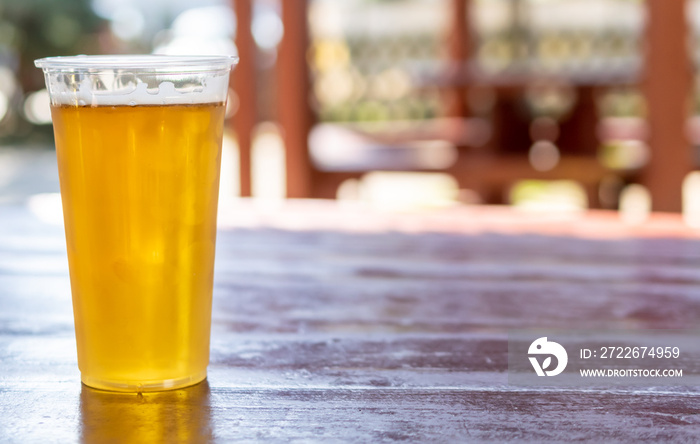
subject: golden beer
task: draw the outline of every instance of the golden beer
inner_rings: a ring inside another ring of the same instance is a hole
[[[224,103],[187,105],[86,106],[53,104],[52,109],[69,260],[79,364],[83,382],[92,387],[115,390],[154,390],[187,386],[205,379],[208,361],[219,177],[224,116]]]

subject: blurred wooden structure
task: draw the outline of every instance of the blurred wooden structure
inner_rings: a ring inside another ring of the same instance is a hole
[[[686,123],[688,119],[693,88],[692,73],[693,67],[691,63],[688,46],[689,36],[685,1],[647,0],[646,54],[643,86],[647,102],[650,133],[651,159],[642,174],[641,182],[650,190],[654,211],[680,211],[682,200],[682,183],[685,177],[694,167],[694,158],[687,139]]]
[[[518,77],[490,77],[475,75],[470,66],[473,39],[469,26],[470,0],[449,0],[453,22],[445,43],[448,47],[451,83],[443,88],[448,116],[465,119],[469,113],[466,97],[467,87],[476,84],[487,85],[496,91],[497,103],[491,118],[492,135],[485,149],[476,150],[457,142],[458,160],[445,171],[455,177],[461,187],[477,190],[487,202],[498,203],[503,199],[505,190],[516,181],[526,179],[570,179],[579,182],[587,191],[590,207],[598,207],[599,184],[606,176],[613,174],[625,176],[627,181],[643,183],[651,192],[654,210],[681,211],[681,180],[694,168],[690,145],[685,136],[685,125],[688,115],[687,101],[692,94],[691,65],[686,45],[687,26],[684,1],[646,0],[648,21],[645,31],[645,53],[641,80],[635,74],[597,77],[589,75],[563,79],[575,88],[578,99],[571,115],[560,126],[560,136],[557,142],[563,149],[560,162],[547,172],[533,169],[527,155],[531,141],[529,123],[514,114],[515,104],[535,78],[525,75]],[[288,197],[311,197],[334,198],[338,187],[345,179],[361,177],[367,170],[322,171],[315,167],[310,157],[308,136],[315,122],[310,105],[311,90],[307,60],[308,36],[307,0],[287,0],[281,2],[284,36],[280,45],[277,64],[278,116],[286,149],[286,181]],[[598,161],[597,114],[595,96],[601,88],[615,84],[641,84],[648,104],[648,122],[650,131],[651,161],[640,171],[623,171],[607,169]],[[241,150],[242,190],[249,190],[249,150],[251,109],[236,117],[239,139],[245,144]],[[243,59],[252,45],[249,26],[239,27],[237,41]],[[247,83],[238,85],[241,108],[253,101],[246,94],[254,89]],[[239,68],[238,80],[254,82],[254,74],[244,60]],[[234,1],[240,17],[248,19],[250,0]],[[443,121],[430,130],[438,136]]]
[[[238,50],[240,60],[232,75],[231,85],[238,100],[236,114],[232,124],[238,139],[239,155],[240,187],[240,195],[247,198],[252,194],[251,171],[251,153],[253,133],[257,118],[256,109],[256,48],[252,33],[253,5],[253,0],[235,0],[233,4],[237,20],[236,38],[235,42]]]
[[[313,122],[312,112],[310,106],[310,82],[307,64],[308,33],[307,0],[286,0],[280,3],[284,34],[278,50],[277,75],[278,98],[277,103],[278,122],[282,128],[286,152],[286,181],[287,197],[293,198],[314,197],[313,187],[315,180],[315,171],[312,166],[308,148],[308,138]]]

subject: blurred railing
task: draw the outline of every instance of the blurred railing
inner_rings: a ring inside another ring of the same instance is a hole
[[[585,194],[588,207],[617,208],[625,186],[640,183],[648,187],[655,209],[680,211],[682,180],[693,168],[690,146],[685,138],[684,117],[671,122],[668,114],[677,115],[692,92],[687,52],[680,53],[687,28],[684,6],[677,2],[616,0],[532,2],[528,1],[405,0],[388,2],[341,2],[292,0],[281,3],[285,31],[278,62],[279,119],[285,135],[287,162],[287,189],[290,196],[335,197],[344,182],[362,180],[366,173],[377,170],[444,171],[455,178],[457,187],[471,200],[489,203],[511,202],[520,181],[574,180]]]

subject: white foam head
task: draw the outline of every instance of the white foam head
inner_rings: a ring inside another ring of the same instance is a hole
[[[150,88],[148,83],[133,83],[124,88],[113,90],[104,90],[96,88],[92,79],[87,78],[82,80],[76,89],[64,83],[56,82],[49,88],[52,104],[56,105],[101,106],[140,105],[162,105],[216,103],[225,102],[228,83],[228,75],[205,79],[203,86],[195,87],[176,88],[174,81],[164,80],[157,84],[155,88]]]

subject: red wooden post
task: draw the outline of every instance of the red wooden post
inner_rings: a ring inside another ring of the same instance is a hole
[[[471,53],[472,38],[470,31],[469,14],[470,0],[451,0],[451,25],[450,34],[448,37],[448,54],[451,71],[455,75],[453,79],[456,83],[449,92],[449,107],[447,110],[447,115],[455,117],[465,117],[468,112],[466,103],[465,90],[466,67]]]
[[[681,0],[647,0],[646,53],[643,86],[648,108],[648,120],[650,131],[651,160],[642,174],[642,183],[648,187],[652,197],[652,207],[654,211],[680,211],[682,202],[682,181],[693,165],[691,147],[685,135],[685,129],[692,90],[692,69],[688,49],[688,26],[685,14],[686,2]]]
[[[251,30],[252,16],[252,0],[233,0],[237,21],[236,37],[235,41],[238,49],[240,60],[232,75],[232,86],[238,97],[239,103],[238,109],[233,119],[233,127],[238,137],[240,174],[240,194],[244,197],[251,196],[251,156],[252,134],[256,121],[256,58],[256,49]]]
[[[312,123],[312,114],[309,102],[310,86],[306,56],[308,44],[307,0],[285,0],[281,2],[284,33],[279,49],[277,62],[278,120],[282,128],[286,157],[286,175],[287,197],[298,198],[310,197],[311,193],[313,169],[310,162],[308,147],[308,136]]]

